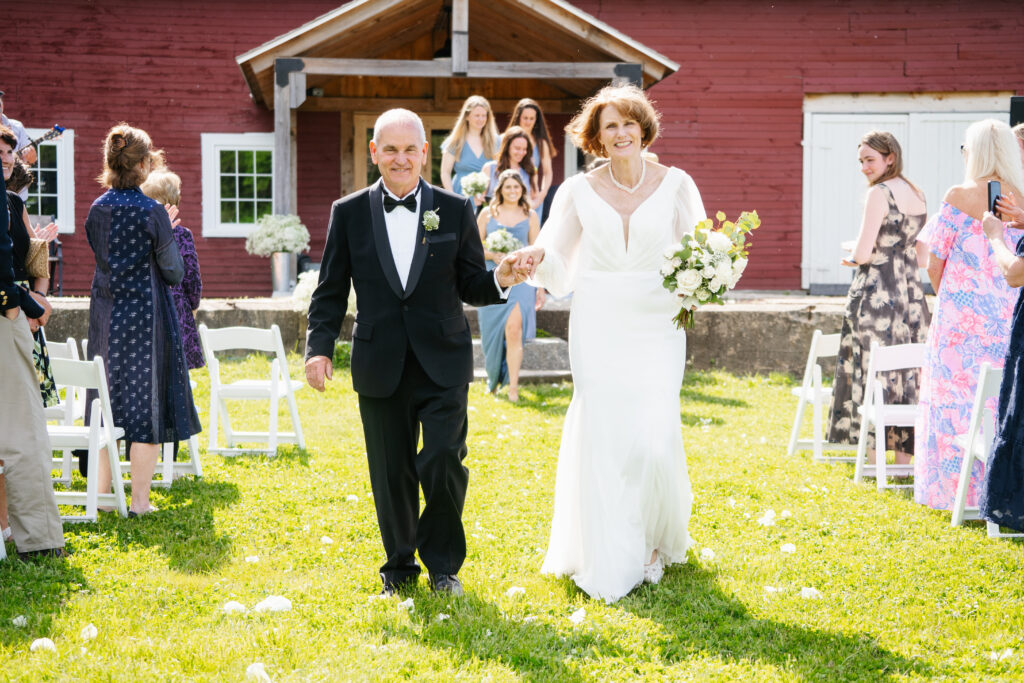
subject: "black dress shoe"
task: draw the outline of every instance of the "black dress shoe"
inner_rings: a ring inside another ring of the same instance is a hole
[[[44,558],[50,558],[59,559],[67,557],[70,553],[62,547],[58,548],[43,549],[17,553],[22,561],[27,561]]]
[[[463,596],[464,592],[461,582],[455,574],[430,574],[431,589],[436,592],[440,592],[447,593],[455,597]]]
[[[412,576],[400,581],[388,580],[382,577],[383,585],[380,595],[388,597],[412,590],[417,585],[417,576]]]

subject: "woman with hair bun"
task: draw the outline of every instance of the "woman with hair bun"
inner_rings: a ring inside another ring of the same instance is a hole
[[[857,409],[861,405],[868,369],[871,344],[876,341],[883,346],[924,342],[929,322],[929,315],[918,273],[925,260],[924,250],[915,242],[927,216],[924,194],[902,174],[902,150],[896,138],[889,132],[873,131],[862,137],[858,149],[860,168],[869,184],[860,231],[853,250],[841,263],[856,269],[848,294],[835,375],[828,440],[837,443],[855,444],[859,438],[860,418]],[[888,402],[917,404],[918,371],[889,372],[884,389]],[[886,443],[879,445],[879,451],[894,450],[897,464],[909,464],[914,445],[912,428],[889,428],[886,433]],[[873,434],[867,448],[874,448]]]
[[[184,264],[175,240],[167,210],[139,189],[155,165],[162,165],[162,152],[154,151],[147,132],[122,123],[109,130],[104,147],[104,170],[97,180],[108,190],[92,204],[86,222],[86,233],[97,262],[91,290],[89,336],[89,355],[104,357],[115,424],[125,429],[125,439],[131,442],[131,517],[154,511],[148,498],[161,443],[186,440],[201,429],[193,402],[177,315],[170,288],[184,277]],[[107,457],[100,457],[99,491],[108,491],[112,480]]]
[[[1024,182],[1020,153],[1008,124],[989,118],[972,124],[966,131],[962,149],[965,162],[965,182],[948,189],[938,213],[930,219],[918,240],[930,249],[928,273],[937,296],[934,317],[928,336],[926,360],[922,370],[920,411],[916,431],[914,492],[916,502],[938,509],[951,509],[960,478],[963,450],[954,440],[956,436],[967,432],[981,364],[985,362],[1002,369],[1010,340],[1011,318],[1018,295],[1003,275],[981,224],[988,206],[988,180],[1000,180],[1003,193],[1019,196]],[[972,472],[966,505],[976,506],[984,468],[977,462]],[[1024,232],[1007,224],[1003,226],[1002,241],[1016,247]]]

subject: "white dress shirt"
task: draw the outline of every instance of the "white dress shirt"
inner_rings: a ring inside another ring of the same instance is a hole
[[[418,228],[417,220],[420,214],[421,195],[418,184],[412,192],[416,199],[416,210],[410,211],[403,206],[397,206],[390,212],[384,211],[385,221],[390,247],[403,289],[406,288],[408,278],[416,245],[416,239]],[[495,285],[503,300],[508,298],[511,288],[502,288],[498,282],[496,270],[494,276]],[[409,195],[398,197],[388,189],[385,184],[381,182],[382,191],[382,203],[384,196],[389,195],[398,201]]]

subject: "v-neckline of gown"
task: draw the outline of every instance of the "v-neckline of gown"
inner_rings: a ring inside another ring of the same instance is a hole
[[[634,215],[650,201],[653,197],[659,193],[671,173],[672,169],[670,167],[666,172],[662,179],[651,193],[638,204],[626,218],[619,212],[606,200],[600,195],[586,176],[581,179],[598,199],[619,218],[622,232],[622,241],[625,254],[629,255],[629,244],[630,242],[627,231]]]

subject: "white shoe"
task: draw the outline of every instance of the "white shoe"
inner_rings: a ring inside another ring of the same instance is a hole
[[[652,563],[644,565],[644,583],[656,584],[659,583],[663,576],[664,570],[660,554]]]
[[[2,540],[5,541],[10,540],[12,536],[12,531],[10,527],[2,529]]]

